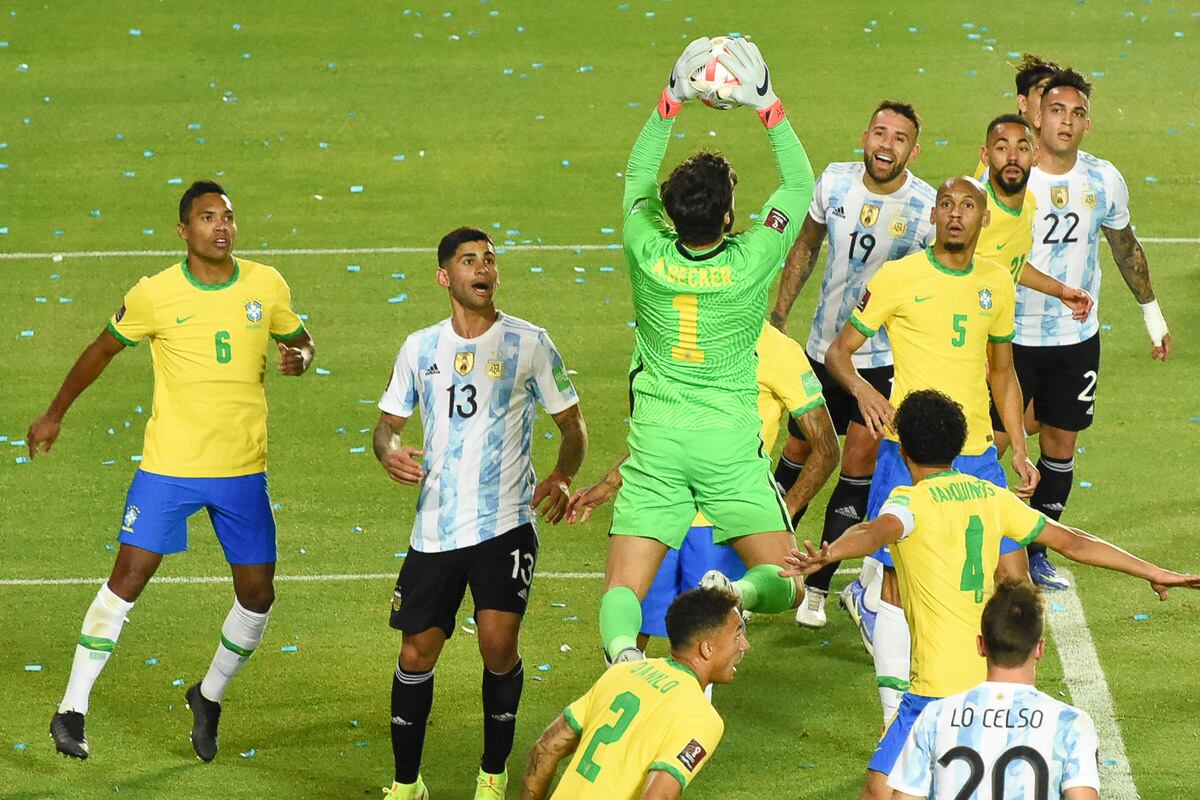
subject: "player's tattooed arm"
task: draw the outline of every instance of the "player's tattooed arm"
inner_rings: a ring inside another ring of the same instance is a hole
[[[422,460],[424,451],[401,443],[401,435],[408,418],[393,415],[382,412],[373,436],[373,449],[377,459],[391,478],[400,483],[414,485],[420,482],[424,476]]]
[[[116,338],[106,327],[84,351],[70,370],[58,392],[46,411],[32,423],[26,435],[30,457],[49,451],[60,433],[61,423],[68,409],[81,393],[96,380],[115,356],[125,348],[125,344]]]
[[[578,745],[580,738],[561,713],[544,731],[531,749],[522,781],[520,800],[542,800],[546,795],[553,779],[559,762],[573,753]]]
[[[1102,228],[1110,246],[1114,260],[1131,292],[1139,303],[1149,303],[1155,299],[1145,253],[1130,225],[1120,230]]]
[[[542,518],[552,524],[557,524],[568,511],[569,486],[580,467],[586,453],[588,439],[586,426],[578,404],[552,416],[562,436],[556,468],[535,487],[532,504],[537,510],[545,500],[549,502],[541,510]]]
[[[806,506],[821,489],[838,464],[840,453],[837,436],[827,407],[823,404],[797,417],[797,422],[812,450],[800,475],[785,497],[789,515],[793,516]]]
[[[799,234],[787,256],[776,302],[770,314],[770,324],[785,333],[788,316],[800,292],[813,271],[818,258],[821,244],[826,234],[826,226],[806,214]]]

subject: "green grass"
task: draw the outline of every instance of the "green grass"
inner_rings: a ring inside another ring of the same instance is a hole
[[[895,10],[675,2],[561,4],[447,2],[431,6],[295,2],[286,5],[127,3],[96,10],[70,4],[15,3],[0,11],[0,163],[0,251],[178,249],[172,222],[180,188],[167,179],[220,175],[238,206],[241,251],[301,247],[432,246],[447,229],[466,222],[492,228],[500,241],[565,244],[617,242],[619,171],[685,39],[734,29],[756,36],[816,168],[853,156],[868,110],[883,95],[913,100],[927,121],[917,173],[930,180],[974,168],[983,124],[1012,106],[1008,51],[1041,51],[1099,73],[1088,149],[1117,163],[1130,184],[1134,220],[1142,236],[1198,236],[1196,5],[1103,3],[901,4]],[[66,683],[74,639],[94,586],[1,587],[0,797],[299,797],[374,796],[391,775],[386,704],[399,637],[387,627],[389,580],[283,583],[265,643],[228,695],[218,762],[203,766],[191,756],[179,677],[194,682],[207,667],[231,594],[227,585],[151,585],[95,691],[88,725],[94,756],[84,765],[56,756],[45,727]],[[272,485],[278,509],[282,574],[383,573],[399,569],[416,493],[390,483],[370,457],[348,451],[366,443],[385,375],[405,334],[447,314],[428,255],[263,256],[287,276],[331,376],[270,380]],[[1157,289],[1177,344],[1170,364],[1151,364],[1140,318],[1110,261],[1103,292],[1104,366],[1096,425],[1082,436],[1076,487],[1067,518],[1163,564],[1200,569],[1195,540],[1196,355],[1191,345],[1200,315],[1194,245],[1146,245]],[[789,618],[756,618],[738,682],[716,692],[728,736],[689,797],[853,797],[879,725],[871,668],[854,632],[837,613],[822,633],[797,631]],[[119,516],[151,398],[147,347],[123,354],[71,412],[52,456],[19,466],[14,446],[0,463],[0,578],[100,577],[108,573]],[[1136,581],[1079,567],[1079,588],[1143,798],[1187,796],[1200,752],[1190,675],[1200,601],[1180,595],[1160,607]],[[594,479],[622,452],[631,309],[619,251],[504,252],[501,308],[547,327],[574,370],[592,440],[580,483]],[[52,396],[67,369],[137,278],[166,266],[169,258],[42,259],[0,261],[5,311],[0,327],[0,434],[17,440]],[[543,579],[536,582],[522,645],[529,675],[511,770],[515,777],[536,733],[600,673],[595,620],[599,581]],[[470,634],[458,632],[441,661],[424,771],[438,798],[468,797],[481,737],[478,660]],[[755,209],[775,182],[769,147],[752,113],[685,110],[668,162],[702,146],[723,148],[738,169],[741,208]],[[604,567],[606,513],[584,528],[543,528],[542,571],[598,571]],[[206,521],[195,519],[190,553],[165,561],[162,575],[222,575],[226,568]],[[544,473],[557,450],[545,418],[535,437],[535,463]],[[813,287],[799,300],[790,330],[803,339]],[[1039,675],[1046,691],[1065,691],[1053,656]]]

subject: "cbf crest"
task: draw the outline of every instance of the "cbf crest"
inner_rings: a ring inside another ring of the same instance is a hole
[[[1050,193],[1051,201],[1055,208],[1061,209],[1066,207],[1069,202],[1069,187],[1066,185],[1051,186]]]
[[[876,222],[878,218],[880,209],[879,206],[871,205],[864,205],[860,212],[860,224],[864,227],[872,227]]]
[[[979,290],[978,295],[980,308],[985,311],[991,310],[993,303],[991,289],[984,288]]]
[[[261,321],[263,316],[263,309],[262,305],[259,301],[252,299],[247,302],[244,307],[246,314],[246,318],[252,323],[256,323]]]
[[[140,514],[140,508],[134,504],[127,507],[127,508],[123,518],[123,529],[132,532],[132,528]]]
[[[472,371],[474,364],[474,352],[468,351],[463,351],[456,354],[454,360],[454,367],[457,373],[464,376],[468,374]]]

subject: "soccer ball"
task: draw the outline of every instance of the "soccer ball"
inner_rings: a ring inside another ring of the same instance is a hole
[[[729,110],[739,105],[731,97],[732,89],[740,84],[739,80],[729,72],[723,64],[718,61],[719,57],[724,54],[727,37],[719,36],[713,38],[708,62],[690,76],[690,82],[693,87],[702,93],[701,99],[704,104],[717,110]]]

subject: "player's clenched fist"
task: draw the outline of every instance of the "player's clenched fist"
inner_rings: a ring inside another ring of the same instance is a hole
[[[39,453],[48,452],[60,434],[61,424],[59,420],[51,417],[47,414],[44,414],[32,423],[26,435],[26,439],[29,450],[30,458],[34,457]]]
[[[296,376],[303,374],[308,369],[310,358],[308,352],[301,348],[291,347],[282,342],[277,342],[280,355],[278,367],[282,374]]]
[[[384,454],[380,459],[382,465],[392,479],[398,482],[411,485],[419,484],[424,476],[422,460],[425,451],[409,446],[401,446]]]

